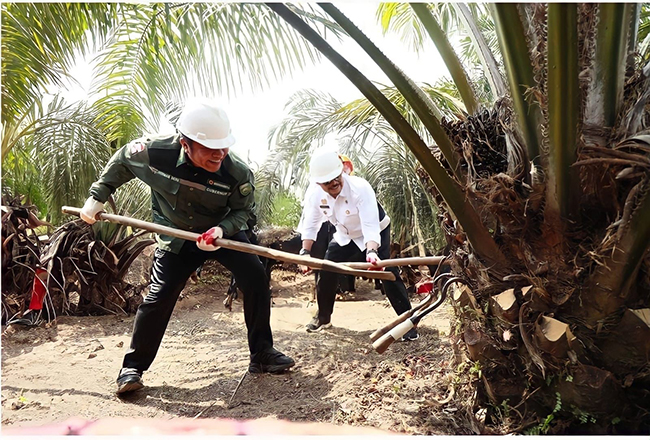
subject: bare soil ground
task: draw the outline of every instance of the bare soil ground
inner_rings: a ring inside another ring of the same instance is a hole
[[[310,301],[314,277],[275,269],[272,282],[273,292],[272,325],[276,347],[296,359],[296,365],[289,373],[281,375],[246,375],[229,406],[229,401],[249,362],[241,301],[235,301],[232,312],[223,307],[227,281],[221,274],[207,273],[197,284],[188,283],[174,312],[156,360],[144,377],[146,388],[122,400],[115,395],[115,380],[130,339],[133,316],[59,317],[55,326],[24,330],[2,329],[2,426],[16,428],[56,423],[75,417],[92,420],[110,418],[222,418],[249,419],[266,418],[305,422],[323,422],[338,425],[374,427],[397,433],[421,435],[467,434],[467,429],[455,423],[453,401],[449,397],[454,367],[454,356],[449,337],[450,307],[445,304],[420,323],[420,340],[395,343],[382,355],[373,351],[368,337],[374,330],[394,319],[395,315],[386,298],[368,282],[357,280],[357,293],[336,302],[332,328],[316,334],[308,334],[303,328],[317,309]]]

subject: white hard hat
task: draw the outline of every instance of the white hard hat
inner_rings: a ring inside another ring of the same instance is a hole
[[[204,146],[211,149],[222,149],[230,147],[235,143],[235,139],[231,133],[229,120],[227,115],[223,109],[205,100],[187,102],[178,120],[176,126],[179,132],[188,138],[199,143]]]
[[[325,183],[339,176],[342,172],[343,168],[343,164],[336,151],[322,147],[313,154],[310,163],[310,176],[312,181],[318,183]]]

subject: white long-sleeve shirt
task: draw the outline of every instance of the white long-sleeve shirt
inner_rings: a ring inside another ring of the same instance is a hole
[[[342,188],[340,193],[335,199],[317,185],[315,189],[310,186],[305,195],[302,218],[298,230],[301,234],[303,240],[315,240],[324,219],[328,220],[337,228],[333,238],[339,245],[344,246],[354,241],[361,251],[365,250],[367,242],[374,241],[381,245],[379,215],[375,192],[367,181],[359,177],[342,174]]]
[[[320,186],[315,182],[311,182],[307,188],[304,195],[303,200],[303,209],[299,223],[296,229],[300,234],[303,229],[305,217],[305,212],[304,205],[305,201],[310,199],[311,195],[318,190],[320,190]],[[323,214],[321,220],[321,224],[328,220]]]

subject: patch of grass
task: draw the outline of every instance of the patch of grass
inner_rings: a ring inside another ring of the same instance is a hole
[[[294,195],[288,194],[280,194],[275,197],[273,205],[272,212],[269,218],[269,223],[273,225],[296,228],[299,222],[302,211],[299,200]]]

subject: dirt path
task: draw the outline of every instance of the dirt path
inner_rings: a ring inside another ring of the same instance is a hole
[[[229,407],[228,402],[249,362],[241,302],[235,302],[232,313],[224,309],[224,283],[208,279],[187,287],[176,308],[156,360],[144,377],[146,388],[123,400],[116,398],[114,381],[130,338],[133,317],[59,317],[57,327],[26,330],[4,329],[2,340],[2,427],[41,425],[77,417],[92,419],[120,417],[141,418],[230,418],[245,419],[264,418],[358,426],[370,426],[401,433],[426,435],[463,433],[446,419],[455,409],[440,406],[435,402],[446,398],[451,377],[453,352],[449,340],[449,310],[447,304],[421,322],[419,340],[407,343],[395,343],[382,356],[373,351],[368,336],[373,330],[395,318],[387,300],[367,282],[358,281],[356,296],[336,303],[332,328],[317,334],[305,333],[304,326],[315,312],[314,304],[309,304],[313,278],[276,269],[273,275],[273,295],[272,324],[276,348],[293,357],[297,363],[290,373],[282,375],[247,375]]]

